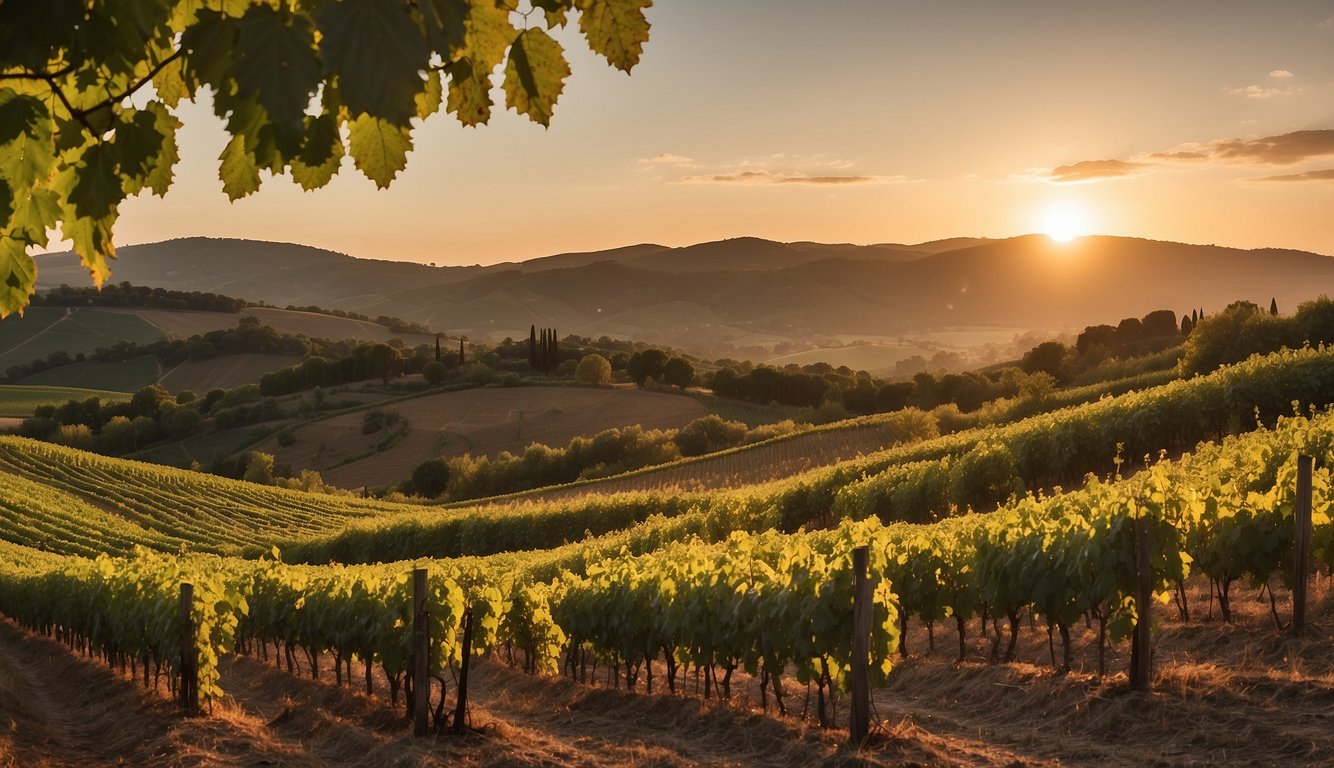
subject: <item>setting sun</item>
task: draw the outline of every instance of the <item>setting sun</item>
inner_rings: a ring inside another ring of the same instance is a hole
[[[1087,218],[1083,211],[1075,207],[1064,205],[1048,209],[1042,219],[1042,231],[1054,240],[1061,242],[1068,242],[1078,237],[1088,234],[1088,227]]]

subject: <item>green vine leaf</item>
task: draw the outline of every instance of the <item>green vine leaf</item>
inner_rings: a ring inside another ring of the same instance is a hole
[[[563,89],[563,81],[571,73],[560,45],[542,29],[528,29],[521,33],[511,48],[505,71],[504,89],[507,97],[507,105],[535,122],[548,127],[557,100]]]
[[[234,69],[236,83],[242,94],[254,94],[275,125],[292,133],[300,133],[306,108],[323,76],[315,48],[314,27],[306,17],[289,15],[285,19],[275,9],[265,6],[252,6],[241,19]]]
[[[9,236],[2,236],[0,240],[0,318],[6,317],[16,310],[21,314],[35,288],[36,278],[36,265],[34,259],[26,253],[27,243]]]
[[[223,189],[231,202],[244,197],[258,190],[260,186],[260,177],[254,158],[247,150],[244,135],[235,135],[228,143],[220,156],[221,163],[219,177],[223,184]]]
[[[307,131],[301,152],[292,160],[291,171],[293,178],[304,190],[309,191],[325,186],[338,171],[345,152],[336,119],[333,115],[327,113],[308,118]]]
[[[652,0],[576,0],[576,6],[581,11],[580,26],[591,50],[604,56],[613,66],[628,73],[640,60],[644,43],[648,40],[650,26],[644,14],[644,9],[652,5]]]
[[[389,121],[366,114],[362,114],[350,124],[349,137],[349,150],[357,168],[368,178],[375,182],[378,188],[387,188],[401,170],[406,167],[407,154],[411,149],[410,130],[393,124]]]
[[[318,20],[323,37],[319,45],[326,67],[337,76],[342,98],[352,115],[366,113],[404,127],[416,113],[415,97],[425,86],[421,73],[429,67],[429,51],[420,29],[413,21],[400,0],[344,0],[326,5]]]
[[[71,185],[67,198],[78,218],[101,219],[111,215],[124,196],[119,176],[119,167],[114,144],[92,144],[85,149],[77,165],[71,168]]]

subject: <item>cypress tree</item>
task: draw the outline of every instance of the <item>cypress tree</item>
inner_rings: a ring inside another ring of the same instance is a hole
[[[459,353],[458,351],[459,366],[461,367],[465,364],[464,344],[464,340],[461,335],[459,343]]]
[[[1276,302],[1276,297],[1271,298],[1270,312],[1271,315],[1276,316],[1279,314],[1278,309]]]
[[[1198,315],[1196,310],[1192,308],[1192,312],[1190,317],[1192,326],[1199,320]]]
[[[550,368],[555,369],[559,364],[559,359],[558,338],[557,333],[555,328],[551,328],[551,342],[550,353],[551,357],[550,362]]]
[[[435,340],[435,362],[442,362],[442,355],[440,337],[437,333]]]
[[[530,325],[529,352],[529,363],[531,368],[536,369],[538,368],[537,346],[535,325]]]

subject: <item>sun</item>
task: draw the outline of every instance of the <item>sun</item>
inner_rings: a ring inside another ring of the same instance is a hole
[[[1060,205],[1048,209],[1043,216],[1042,231],[1056,242],[1068,242],[1076,238],[1088,234],[1087,217],[1081,209],[1068,205]]]

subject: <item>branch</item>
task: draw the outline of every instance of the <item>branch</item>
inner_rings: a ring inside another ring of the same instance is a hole
[[[49,82],[53,79],[66,75],[74,71],[76,64],[72,62],[52,72],[36,72],[27,70],[10,73],[0,74],[0,81],[9,80],[45,80]]]
[[[179,48],[170,55],[157,64],[153,69],[137,82],[132,85],[120,94],[112,95],[88,108],[78,111],[76,115],[82,122],[89,115],[113,105],[131,95],[150,82],[163,68],[182,55],[183,49]]]

